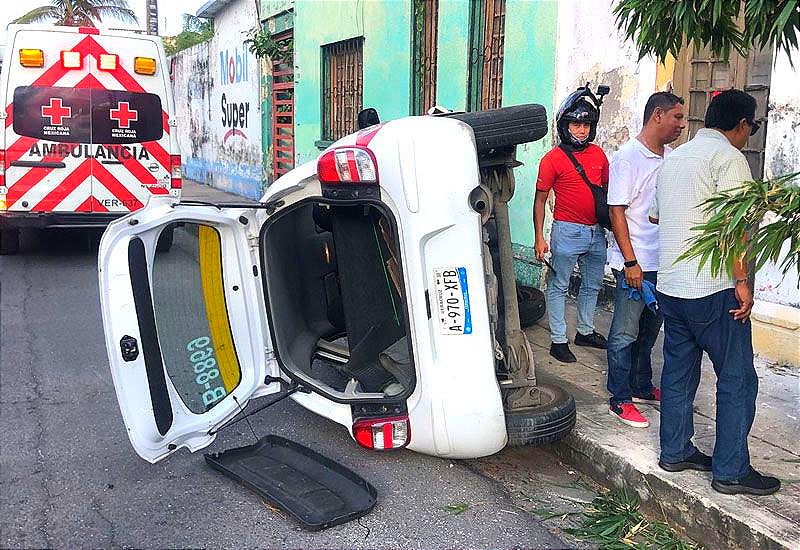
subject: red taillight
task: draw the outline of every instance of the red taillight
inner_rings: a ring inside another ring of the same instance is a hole
[[[317,167],[318,177],[321,183],[336,184],[378,184],[377,164],[373,152],[366,147],[352,146],[344,146],[332,149],[322,154],[318,160]]]
[[[386,450],[403,448],[409,443],[411,434],[408,416],[393,416],[395,417],[377,418],[357,420],[353,425],[353,434],[356,441],[363,447],[375,450]]]
[[[170,155],[171,189],[182,189],[181,155]]]

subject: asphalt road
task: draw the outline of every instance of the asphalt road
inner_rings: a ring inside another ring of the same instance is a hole
[[[306,445],[360,473],[376,487],[380,498],[375,509],[361,520],[312,534],[269,507],[251,492],[208,468],[201,454],[182,451],[154,466],[135,456],[125,432],[110,376],[102,334],[96,271],[97,237],[77,230],[24,235],[22,255],[0,258],[0,458],[0,547],[282,547],[286,548],[345,547],[380,548],[561,548],[569,545],[555,536],[533,514],[519,507],[495,470],[490,478],[473,464],[447,461],[406,451],[386,455],[360,449],[340,426],[306,411],[288,400],[256,416],[251,424],[258,435],[279,434]],[[222,433],[208,450],[218,450],[254,443],[254,436],[244,422]],[[455,514],[453,504],[470,503],[465,512]]]

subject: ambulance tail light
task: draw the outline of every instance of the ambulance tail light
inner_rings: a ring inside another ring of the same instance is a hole
[[[156,61],[154,58],[144,57],[135,57],[134,62],[134,70],[137,74],[148,75],[154,75],[156,72]]]
[[[19,57],[20,63],[23,67],[36,68],[43,67],[44,61],[43,50],[39,49],[26,49],[24,48],[19,50]]]
[[[171,189],[182,189],[182,184],[181,156],[179,155],[170,155]]]
[[[407,415],[399,416],[356,420],[353,425],[353,434],[356,442],[367,449],[378,450],[390,450],[403,448],[409,443],[411,434],[409,419]]]
[[[344,146],[332,149],[322,154],[318,160],[317,165],[318,177],[321,183],[350,185],[355,184],[378,185],[377,163],[373,152],[369,148],[358,146]]]
[[[118,55],[114,54],[100,54],[98,60],[98,69],[104,71],[116,71],[118,64]]]
[[[63,68],[68,69],[80,69],[82,66],[82,57],[79,52],[71,51],[61,51],[61,63]]]
[[[6,195],[7,189],[5,186],[5,150],[0,149],[0,211],[3,211],[7,210]]]

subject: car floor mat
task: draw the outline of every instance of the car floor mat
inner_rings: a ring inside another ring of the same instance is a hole
[[[302,445],[276,435],[268,435],[259,440],[256,444],[205,455],[205,460],[212,468],[241,483],[271,504],[291,515],[306,529],[316,531],[347,522],[362,517],[372,510],[376,503],[377,493],[373,486],[348,468]]]

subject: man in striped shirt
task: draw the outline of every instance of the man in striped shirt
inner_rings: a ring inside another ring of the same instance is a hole
[[[664,362],[661,383],[660,467],[673,472],[689,469],[713,472],[712,488],[721,493],[767,495],[780,489],[779,479],[762,475],[751,468],[747,439],[754,419],[758,382],[753,362],[750,316],[753,300],[744,259],[733,263],[733,278],[724,272],[714,278],[708,264],[700,268],[698,259],[676,261],[687,248],[687,241],[697,233],[691,228],[708,220],[701,203],[716,193],[736,188],[752,177],[746,158],[740,151],[760,126],[755,120],[756,100],[741,90],[731,89],[716,95],[710,103],[705,116],[705,128],[699,130],[693,139],[677,148],[664,161],[657,180],[657,191],[649,213],[651,221],[659,224],[660,251],[657,287],[657,299],[664,322]],[[716,440],[712,458],[693,446],[693,403],[700,378],[701,359],[704,350],[711,359],[717,378]]]

